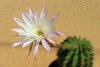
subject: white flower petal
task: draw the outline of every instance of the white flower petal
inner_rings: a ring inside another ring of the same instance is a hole
[[[54,45],[55,46],[56,46],[54,41],[49,38],[46,38],[47,40],[48,41]]]
[[[19,45],[23,42],[17,42],[19,43],[14,43],[12,47],[14,47]]]
[[[38,16],[37,12],[34,12],[35,22],[36,23],[38,23]]]
[[[34,49],[34,55],[35,59],[36,59],[38,52],[38,48],[39,44],[37,42],[36,45]]]
[[[27,13],[23,12],[22,15],[22,17],[28,27],[32,26],[31,25],[31,22],[29,18]]]
[[[49,45],[46,41],[46,40],[43,39],[42,42],[42,44],[46,50],[50,52],[51,51],[51,47]]]
[[[25,23],[21,20],[15,17],[14,18],[14,19],[18,25],[25,29],[26,32],[28,32],[28,29]]]
[[[21,20],[15,17],[14,18],[14,19],[17,23],[18,25],[24,28],[25,28],[25,23]]]
[[[11,46],[14,47],[19,45],[25,41],[27,39],[23,39],[21,40],[20,40],[13,44],[15,45]]]
[[[48,32],[48,36],[63,36],[65,35],[60,32],[53,31],[49,33]]]
[[[47,34],[49,35],[47,36],[61,36],[56,32],[51,32]]]
[[[26,33],[19,33],[18,36],[30,36]]]
[[[50,25],[50,27],[59,14],[58,12],[56,15],[52,17],[50,21],[49,20],[48,25]]]
[[[62,36],[66,36],[66,35],[60,32],[57,32],[58,34]]]
[[[16,32],[19,33],[23,33],[25,31],[23,29],[19,28],[14,28],[16,29],[11,29],[11,30]]]
[[[31,39],[27,40],[29,41],[24,42],[23,46],[21,47],[23,48],[32,43],[34,41]]]
[[[29,12],[31,23],[34,24],[35,22],[35,18],[34,13],[31,8],[29,8]]]
[[[40,17],[42,21],[46,20],[47,15],[47,11],[46,7],[43,7],[42,11],[41,12]]]
[[[31,8],[29,8],[29,15],[33,17],[34,17],[34,14]]]

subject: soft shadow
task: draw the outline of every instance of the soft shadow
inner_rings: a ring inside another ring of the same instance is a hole
[[[0,46],[3,47],[11,47],[13,44],[13,42],[8,42],[0,41]]]
[[[55,60],[48,66],[51,67],[58,67],[58,65],[57,60]]]
[[[3,42],[5,41],[0,41],[0,47],[8,48],[12,48],[12,45],[15,43],[13,42],[5,42],[7,41]],[[20,45],[15,48],[21,48],[21,45]]]

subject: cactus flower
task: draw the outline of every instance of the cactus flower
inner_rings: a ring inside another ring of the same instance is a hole
[[[47,18],[47,12],[48,12],[46,8],[47,7],[44,7],[41,12],[39,17],[38,13],[37,15],[37,12],[33,12],[31,8],[30,7],[29,12],[23,12],[22,15],[22,19],[24,20],[17,19],[19,18],[14,17],[14,19],[16,22],[21,28],[16,28],[11,30],[14,31],[18,33],[17,36],[23,36],[23,39],[20,40],[13,44],[15,45],[11,46],[13,47],[17,46],[23,43],[22,49],[23,48],[32,43],[33,42],[35,42],[34,53],[35,59],[38,53],[38,47],[40,43],[41,43],[46,50],[50,52],[51,52],[51,48],[48,43],[49,42],[55,45],[56,46],[54,42],[51,38],[53,36],[61,36],[65,35],[61,33],[56,31],[53,26],[53,23],[55,19],[56,19],[59,14],[59,13],[54,16],[48,21]]]

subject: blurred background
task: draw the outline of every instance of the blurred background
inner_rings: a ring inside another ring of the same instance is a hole
[[[45,51],[43,47],[41,46],[39,46],[39,52],[38,57],[36,61],[34,61],[33,51],[33,49],[31,54],[27,59],[28,49],[29,51],[29,46],[28,46],[24,49],[21,48],[22,45],[19,46],[15,48],[12,48],[13,43],[17,41],[21,37],[15,37],[16,33],[11,31],[10,29],[16,28],[19,27],[13,19],[13,17],[17,17],[21,19],[21,13],[24,11],[28,11],[30,6],[33,10],[33,11],[37,11],[38,13],[39,14],[41,10],[44,6],[46,6],[48,10],[48,19],[49,19],[57,13],[60,12],[60,14],[56,20],[55,19],[54,25],[58,32],[59,31],[64,33],[68,36],[72,36],[77,35],[75,36],[80,36],[83,38],[87,38],[87,40],[90,40],[94,47],[94,63],[93,67],[100,67],[100,0],[0,0],[0,67],[48,67],[48,66],[51,62],[57,58],[56,54],[57,50],[56,48],[52,48],[52,53],[48,53],[47,51],[45,56]],[[59,44],[67,37],[54,37],[56,38],[53,38],[57,40],[57,44]]]

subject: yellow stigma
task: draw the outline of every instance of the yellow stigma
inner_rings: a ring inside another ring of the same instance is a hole
[[[39,36],[44,36],[44,32],[42,30],[38,30],[37,33]]]

